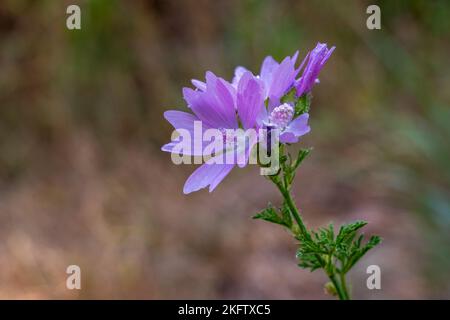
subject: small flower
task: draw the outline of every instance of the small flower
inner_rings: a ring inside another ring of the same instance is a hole
[[[306,93],[310,92],[315,84],[319,82],[318,77],[321,70],[331,55],[335,48],[335,47],[328,49],[326,44],[322,43],[318,43],[316,46],[306,57],[308,60],[307,64],[300,79],[297,80],[295,85],[297,96],[301,96]]]
[[[300,137],[310,132],[310,128],[308,124],[309,114],[305,113],[293,119],[294,113],[294,107],[288,103],[284,103],[279,106],[274,108],[270,113],[266,113],[265,117],[263,120],[263,125],[268,128],[275,128],[279,130],[280,134],[279,138],[281,143],[297,143]]]
[[[274,108],[274,109],[271,113],[269,118],[270,122],[283,129],[289,124],[293,117],[294,113],[294,108],[290,105],[286,103]]]
[[[186,194],[209,186],[210,193],[236,165],[242,167],[247,164],[251,150],[255,144],[267,142],[264,137],[253,138],[243,146],[235,142],[241,138],[240,134],[229,134],[228,129],[267,129],[268,134],[276,128],[279,133],[279,142],[284,143],[294,143],[311,130],[308,124],[309,113],[304,113],[296,117],[295,102],[290,101],[286,103],[285,97],[291,94],[293,87],[296,92],[296,99],[309,92],[318,80],[318,75],[321,69],[335,48],[328,49],[326,44],[319,43],[304,59],[298,68],[294,67],[298,57],[298,51],[292,57],[288,56],[280,64],[270,56],[266,57],[261,65],[260,74],[256,76],[243,67],[237,67],[231,83],[217,77],[211,72],[206,72],[206,82],[193,79],[192,83],[195,89],[183,88],[184,99],[194,114],[173,110],[165,112],[164,116],[173,126],[177,130],[184,129],[195,138],[188,141],[177,142],[173,141],[163,146],[161,150],[176,154],[181,143],[183,155],[194,156],[210,156],[213,160],[233,153],[231,164],[228,156],[226,163],[219,163],[208,161],[193,172],[186,182],[183,190]],[[219,138],[223,143],[223,150],[214,150],[206,148],[205,142],[196,140],[194,129],[196,122],[201,122],[202,130],[215,129],[219,131]],[[296,79],[305,64],[306,66],[301,77]]]
[[[236,88],[222,78],[217,77],[211,72],[206,72],[206,83],[196,80],[191,81],[197,89],[183,88],[184,99],[194,114],[172,110],[164,113],[165,118],[169,121],[176,130],[182,129],[187,130],[193,138],[188,141],[172,142],[163,146],[162,150],[168,152],[175,152],[174,148],[181,143],[187,144],[183,150],[184,154],[191,156],[212,156],[212,158],[194,171],[184,185],[183,192],[187,194],[209,186],[209,191],[212,192],[216,187],[228,174],[234,168],[236,164],[243,168],[246,164],[251,150],[257,141],[251,140],[247,146],[243,148],[237,143],[238,137],[227,132],[239,129],[238,115],[244,130],[256,127],[256,119],[264,105],[263,90],[261,82],[253,77],[250,72],[245,72],[240,79]],[[194,129],[196,120],[202,123],[202,129],[218,129],[222,136],[224,149],[211,155],[206,151],[203,139],[200,148],[195,148],[197,136]],[[218,157],[226,157],[227,161],[216,162]],[[231,152],[231,164],[228,156]]]

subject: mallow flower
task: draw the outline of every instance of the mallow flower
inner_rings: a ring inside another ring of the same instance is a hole
[[[300,137],[310,132],[310,128],[308,124],[309,115],[308,113],[304,113],[298,116],[294,119],[295,107],[290,103],[284,103],[274,108],[269,112],[263,112],[262,120],[263,126],[271,130],[276,128],[279,132],[279,141],[282,143],[297,143]]]
[[[250,72],[243,74],[236,88],[225,80],[216,76],[211,72],[206,72],[206,82],[195,80],[191,81],[197,89],[184,88],[183,93],[185,101],[194,114],[173,110],[165,112],[164,116],[176,130],[186,130],[191,138],[180,141],[173,141],[163,146],[162,150],[168,152],[179,153],[190,156],[212,156],[207,161],[193,172],[184,185],[183,192],[187,194],[209,186],[209,192],[213,191],[216,187],[229,173],[235,166],[244,167],[247,163],[250,151],[257,141],[255,136],[246,144],[238,144],[239,134],[240,123],[243,130],[256,128],[257,118],[264,105],[263,87],[260,81],[252,76]],[[208,148],[203,139],[203,134],[209,129],[217,129],[221,134],[223,150],[219,150],[212,148]],[[201,123],[201,132],[195,132],[195,125]]]
[[[318,76],[321,70],[331,55],[335,48],[334,46],[328,49],[327,44],[323,43],[318,43],[314,49],[308,53],[307,57],[308,61],[303,72],[301,77],[295,82],[296,93],[299,97],[311,91],[314,84],[319,82]]]
[[[311,131],[308,123],[309,113],[297,114],[295,108],[295,101],[283,101],[284,97],[293,90],[296,92],[296,99],[309,92],[317,81],[319,72],[335,48],[328,49],[326,44],[318,43],[315,49],[308,53],[300,65],[296,67],[298,50],[292,57],[288,56],[279,63],[270,56],[266,57],[261,66],[259,75],[254,75],[244,67],[237,67],[231,83],[216,76],[211,72],[206,72],[206,82],[194,79],[191,81],[195,88],[183,88],[184,99],[194,114],[173,110],[165,112],[164,116],[173,126],[177,130],[186,130],[193,139],[174,141],[163,146],[161,150],[191,156],[211,156],[209,160],[193,172],[186,182],[183,190],[186,194],[209,186],[209,192],[213,191],[216,187],[235,166],[243,167],[247,164],[250,152],[254,145],[259,142],[267,144],[265,137],[252,138],[244,145],[237,143],[240,134],[228,135],[228,130],[245,129],[265,129],[269,131],[277,129],[280,143],[296,143],[300,137]],[[223,150],[209,149],[203,138],[203,133],[195,135],[195,122],[201,122],[202,130],[217,129],[222,132]],[[306,66],[301,77],[297,78],[306,62]],[[222,161],[225,156],[228,161]],[[230,154],[234,160],[230,161]]]

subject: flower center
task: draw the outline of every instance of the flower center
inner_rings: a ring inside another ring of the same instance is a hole
[[[270,122],[276,125],[280,128],[284,128],[289,124],[292,119],[294,114],[294,110],[292,106],[286,103],[285,103],[275,108],[274,108],[270,115]]]
[[[233,130],[228,130],[224,128],[220,128],[219,130],[220,130],[222,134],[223,142],[225,144],[225,148],[227,148],[233,146],[235,141],[236,136]]]

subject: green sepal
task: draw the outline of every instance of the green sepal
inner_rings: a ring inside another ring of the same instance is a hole
[[[310,93],[302,95],[300,98],[299,97],[295,104],[295,117],[301,115],[301,114],[309,112],[312,98],[312,96]]]

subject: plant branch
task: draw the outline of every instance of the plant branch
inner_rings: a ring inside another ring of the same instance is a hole
[[[297,252],[299,267],[312,270],[323,269],[330,281],[325,287],[331,294],[336,295],[342,300],[349,300],[350,296],[346,280],[346,274],[366,252],[381,242],[379,236],[372,236],[366,244],[362,244],[363,235],[357,236],[357,231],[368,223],[363,221],[358,221],[340,226],[339,231],[336,235],[332,224],[325,228],[320,228],[316,231],[308,230],[291,194],[292,183],[299,165],[309,153],[311,149],[304,149],[300,151],[296,159],[292,159],[291,154],[285,155],[284,145],[280,145],[280,169],[278,173],[268,177],[277,187],[284,199],[283,207],[278,209],[270,205],[253,218],[261,219],[284,226],[290,230],[299,242],[299,248]]]

